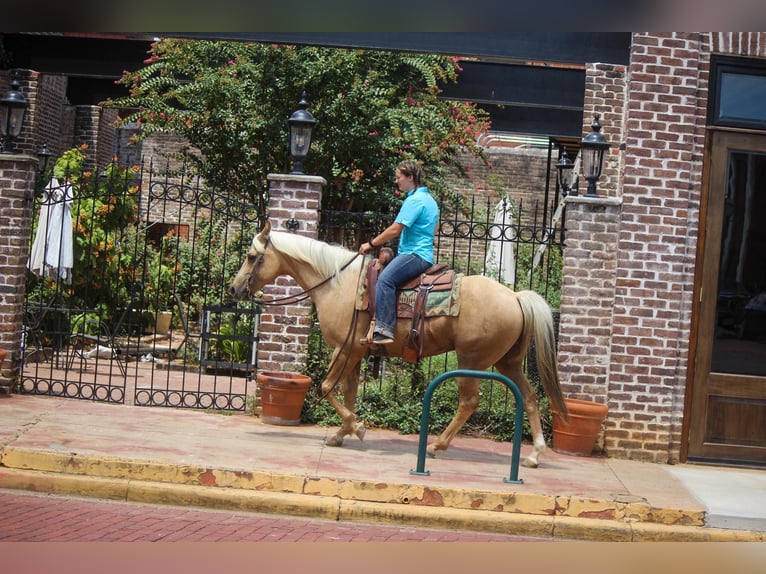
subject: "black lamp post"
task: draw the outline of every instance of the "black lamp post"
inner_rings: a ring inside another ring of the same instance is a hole
[[[602,173],[604,155],[606,151],[610,146],[606,139],[600,132],[601,126],[599,122],[600,114],[595,114],[592,126],[592,132],[587,135],[581,142],[582,164],[583,174],[588,183],[588,187],[586,196],[592,197],[596,197],[596,184]]]
[[[298,105],[299,109],[294,112],[288,119],[290,152],[294,162],[292,174],[303,174],[302,167],[302,162],[308,154],[310,147],[313,126],[317,123],[311,113],[307,110],[308,105],[304,91]]]
[[[48,170],[51,157],[53,155],[50,151],[46,143],[44,143],[42,147],[37,153],[39,170],[38,175],[38,187],[40,190],[44,189],[47,183]]]
[[[2,138],[2,153],[14,153],[12,141],[20,135],[25,114],[28,104],[26,97],[21,93],[18,78],[18,73],[14,71],[11,79],[10,90],[0,101],[0,135]]]
[[[573,195],[577,195],[577,190],[573,188],[573,170],[574,166],[573,162],[569,159],[565,148],[562,148],[561,155],[556,165],[556,167],[558,174],[559,183],[562,189],[562,196],[565,197],[570,193]]]

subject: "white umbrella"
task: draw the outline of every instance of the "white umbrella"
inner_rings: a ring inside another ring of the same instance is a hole
[[[73,190],[71,185],[67,183],[62,187],[54,176],[45,189],[45,197],[41,205],[38,226],[28,262],[28,268],[37,275],[63,279],[67,283],[71,283],[73,263],[73,232],[71,212],[71,205],[73,198]]]
[[[506,238],[508,229],[513,220],[512,208],[507,200],[502,200],[496,205],[492,231],[492,235],[497,237],[490,241],[485,258],[485,267],[507,284],[513,287],[515,280],[515,262],[513,250],[513,242]]]

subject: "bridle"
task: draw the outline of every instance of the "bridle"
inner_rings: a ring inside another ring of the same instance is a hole
[[[258,301],[262,306],[272,306],[287,305],[301,302],[309,298],[311,293],[329,282],[337,276],[341,272],[348,268],[351,264],[360,255],[357,253],[340,268],[335,271],[328,277],[317,284],[296,294],[267,301]],[[264,245],[264,251],[258,254],[255,266],[263,264],[266,249],[271,242],[271,239],[267,239]],[[248,276],[248,282],[252,275],[252,271]]]

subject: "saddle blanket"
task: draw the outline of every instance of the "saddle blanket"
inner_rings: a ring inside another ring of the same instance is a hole
[[[460,287],[464,273],[456,273],[453,284],[451,289],[440,291],[429,291],[426,300],[426,317],[449,316],[458,316],[460,311]],[[414,308],[419,289],[398,290],[397,317],[402,318],[413,318]],[[367,302],[365,297],[366,285],[365,281],[359,281],[355,306],[356,310],[367,310]]]

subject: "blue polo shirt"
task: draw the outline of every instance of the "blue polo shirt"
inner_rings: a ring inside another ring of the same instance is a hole
[[[428,262],[433,263],[434,257],[434,234],[439,218],[439,209],[436,202],[429,192],[428,187],[419,187],[409,192],[395,220],[404,226],[399,240],[398,253],[403,254],[415,253]]]

